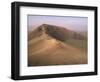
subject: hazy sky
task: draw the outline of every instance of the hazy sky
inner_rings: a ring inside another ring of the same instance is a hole
[[[38,15],[28,15],[28,30],[31,30],[43,24],[49,24],[59,26],[61,26],[71,30],[78,31],[87,31],[88,22],[88,18],[86,17],[76,17],[62,16],[52,16]]]

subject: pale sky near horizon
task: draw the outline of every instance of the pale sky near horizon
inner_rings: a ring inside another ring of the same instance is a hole
[[[88,18],[86,17],[78,17],[64,16],[55,16],[41,15],[28,15],[28,19],[27,17],[28,21],[27,19],[28,23],[28,30],[33,30],[33,29],[38,27],[39,26],[43,24],[47,24],[59,26],[64,27],[71,30],[76,31],[87,31],[88,23]]]

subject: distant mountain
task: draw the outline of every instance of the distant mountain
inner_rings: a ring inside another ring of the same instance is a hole
[[[48,35],[58,40],[62,41],[66,41],[68,39],[79,39],[80,40],[85,39],[87,38],[82,35],[76,32],[70,30],[63,27],[55,26],[53,25],[43,24],[41,25],[34,30],[29,34],[29,40],[36,37],[40,36],[44,34],[44,35]]]

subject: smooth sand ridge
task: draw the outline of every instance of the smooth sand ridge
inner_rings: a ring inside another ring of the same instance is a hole
[[[59,65],[72,64],[83,64],[87,63],[86,55],[85,55],[78,49],[68,44],[66,44],[51,37],[46,35],[47,36],[43,36],[35,38],[30,41],[29,40],[28,48],[29,46],[28,58],[28,62],[29,66],[48,65],[57,65],[55,64]]]

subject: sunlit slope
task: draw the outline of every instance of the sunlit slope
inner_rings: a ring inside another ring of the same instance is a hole
[[[76,48],[70,45],[62,43],[62,42],[55,39],[49,36],[45,37],[47,36],[40,36],[42,37],[38,37],[34,39],[33,38],[30,42],[29,40],[29,54],[28,52],[29,56],[29,61],[28,61],[30,66],[35,65],[57,65],[72,64],[83,64],[87,62],[86,59],[86,55]]]

